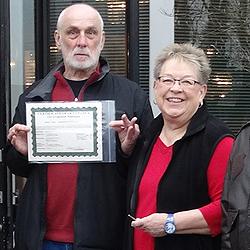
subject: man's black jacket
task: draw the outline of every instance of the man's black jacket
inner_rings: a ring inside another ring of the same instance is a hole
[[[74,250],[117,250],[122,249],[122,244],[124,225],[126,214],[126,170],[123,164],[122,157],[117,153],[117,163],[79,163],[79,172],[78,177],[74,224],[75,234]],[[17,175],[27,177],[27,181],[19,201],[17,213],[16,228],[16,249],[21,250],[41,250],[42,242],[46,230],[45,211],[45,205],[47,186],[47,164],[29,164],[26,157],[21,156],[10,144],[7,151],[7,162],[8,166],[13,173]],[[87,87],[84,93],[84,101],[91,100],[115,100],[116,108],[116,119],[120,119],[121,115],[125,112],[130,119],[135,115],[138,119],[138,123],[142,131],[153,118],[151,108],[148,99],[146,95],[137,84],[122,77],[110,73],[107,63],[101,58],[101,73],[99,77]],[[30,101],[50,101],[53,87],[55,83],[54,71],[52,71],[42,80],[34,84],[20,96],[14,117],[13,124],[17,123],[26,124],[25,111],[25,102]],[[56,71],[61,69],[63,65],[59,65]],[[65,204],[67,201],[67,197],[65,197]]]

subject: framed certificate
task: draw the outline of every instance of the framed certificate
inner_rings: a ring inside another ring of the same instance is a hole
[[[98,101],[90,101],[88,102],[32,102],[26,103],[26,114],[27,124],[30,128],[30,132],[28,134],[28,160],[31,162],[64,162],[87,161],[102,161],[103,157],[102,128],[102,103]]]

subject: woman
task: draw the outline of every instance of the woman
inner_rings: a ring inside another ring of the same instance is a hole
[[[220,249],[220,242],[219,238],[221,219],[221,209],[220,202],[225,171],[227,163],[233,142],[233,137],[229,129],[218,119],[208,113],[204,100],[207,90],[207,84],[211,70],[206,56],[202,50],[190,44],[175,44],[165,48],[157,59],[154,71],[154,85],[155,101],[161,112],[159,116],[155,118],[147,132],[142,135],[138,141],[131,158],[129,179],[130,183],[130,191],[129,213],[136,218],[131,224],[127,249],[142,250],[182,250],[186,249],[195,250],[213,250]]]

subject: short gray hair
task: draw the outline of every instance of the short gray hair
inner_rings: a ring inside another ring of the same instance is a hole
[[[167,60],[172,59],[177,59],[192,63],[197,66],[201,79],[202,83],[208,84],[207,83],[208,81],[210,76],[211,70],[208,58],[202,49],[195,46],[189,43],[177,44],[179,43],[175,43],[169,46],[168,45],[165,49],[164,48],[160,54],[156,59],[154,70],[154,78],[156,79],[159,77],[161,69],[163,65]]]
[[[104,29],[104,22],[100,13],[97,9],[90,5],[85,3],[77,3],[73,4],[69,6],[62,10],[62,11],[59,15],[57,22],[57,30],[60,30],[61,24],[61,20],[63,17],[65,13],[66,12],[73,7],[75,7],[80,6],[78,7],[85,6],[87,8],[94,9],[92,10],[96,11],[96,13],[100,21],[101,30],[103,31]]]

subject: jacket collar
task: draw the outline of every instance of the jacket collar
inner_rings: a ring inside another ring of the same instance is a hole
[[[186,138],[195,134],[204,129],[206,125],[206,122],[208,118],[209,114],[208,112],[206,103],[204,102],[203,106],[198,109],[191,119],[186,132],[182,139]],[[151,126],[150,133],[146,130],[144,136],[147,140],[151,141],[153,140],[160,135],[164,122],[162,114],[160,114],[152,121]]]
[[[62,62],[57,65],[41,80],[40,80],[38,85],[28,93],[26,97],[32,99],[36,97],[39,97],[43,99],[41,100],[50,100],[50,98],[55,81],[54,73],[57,71],[61,70],[64,66],[63,67],[63,62]]]
[[[204,129],[206,125],[206,121],[207,121],[209,115],[206,104],[205,105],[205,101],[202,107],[198,108],[197,112],[193,115],[189,124],[185,136],[184,134],[184,138],[187,137],[191,136]]]
[[[64,65],[63,61],[57,65],[41,80],[40,80],[38,85],[28,93],[26,97],[32,99],[36,97],[39,97],[43,99],[41,100],[49,101],[51,96],[52,90],[56,81],[55,73],[58,72],[63,73],[64,69]],[[93,83],[99,81],[104,78],[106,74],[110,71],[110,68],[108,63],[105,58],[101,57],[99,59],[99,63],[98,67],[94,73],[90,77],[88,81]]]

